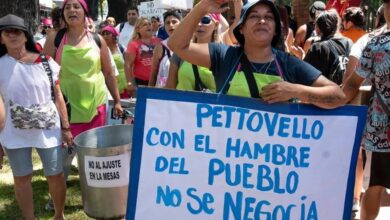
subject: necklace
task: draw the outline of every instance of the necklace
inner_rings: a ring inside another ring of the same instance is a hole
[[[252,62],[248,62],[251,64],[252,70],[256,73],[267,73],[267,71],[272,63],[273,63],[274,59],[274,55],[272,55],[272,57],[270,61],[269,60],[268,64],[264,64],[259,68],[260,69],[256,68],[255,64],[253,64]],[[266,69],[264,70],[266,71],[262,72],[264,68]]]

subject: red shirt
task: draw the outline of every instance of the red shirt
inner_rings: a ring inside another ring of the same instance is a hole
[[[151,70],[153,51],[156,44],[160,43],[160,39],[153,37],[150,42],[151,43],[146,43],[140,40],[136,40],[132,41],[128,44],[127,51],[127,53],[130,53],[136,56],[135,57],[133,68],[133,74],[135,78],[146,81],[149,81],[149,78]]]

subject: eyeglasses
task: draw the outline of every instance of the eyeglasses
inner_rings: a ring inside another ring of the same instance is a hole
[[[201,22],[201,24],[207,25],[211,23],[211,17],[205,16],[203,17],[202,18],[200,22]]]
[[[23,32],[21,30],[13,28],[8,28],[10,29],[6,29],[2,30],[5,32],[3,33],[10,34],[19,35]]]
[[[253,14],[248,16],[248,20],[252,21],[253,22],[257,23],[263,20],[265,22],[272,22],[274,21],[274,17],[270,15],[261,16],[256,14]]]

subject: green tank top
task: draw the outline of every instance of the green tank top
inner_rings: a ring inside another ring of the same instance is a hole
[[[124,63],[122,54],[119,53],[113,54],[113,58],[116,65],[117,69],[120,75],[116,76],[117,81],[118,89],[121,95],[121,93],[123,93],[127,86],[127,80],[125,74],[124,67]]]
[[[247,80],[243,71],[238,71],[240,72],[236,72],[230,84],[229,90],[228,90],[227,94],[230,95],[245,97],[251,97],[250,89],[248,85]],[[263,87],[269,84],[280,81],[283,79],[279,76],[275,75],[271,75],[260,73],[253,73],[259,90],[260,94]]]
[[[100,50],[91,45],[82,48],[78,48],[68,45],[64,45],[62,53],[61,64],[60,84],[62,92],[69,100],[71,107],[71,114],[70,123],[89,123],[97,114],[97,107],[105,103],[106,101],[107,91],[104,77],[101,71]]]
[[[185,61],[183,61],[183,62],[180,66],[178,73],[178,81],[176,89],[180,90],[191,91],[195,91],[195,78],[192,66],[192,64]],[[216,91],[216,87],[213,74],[209,69],[204,67],[198,66],[198,67],[200,78],[202,82],[210,91],[214,92]]]

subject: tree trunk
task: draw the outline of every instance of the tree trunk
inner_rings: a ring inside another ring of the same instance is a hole
[[[4,1],[1,1],[0,8],[0,17],[2,17],[8,14],[14,14],[24,19],[27,27],[30,33],[33,35],[36,31],[39,20],[39,0],[8,0]]]
[[[114,17],[117,23],[118,24],[127,20],[126,15],[127,13],[126,8],[127,10],[127,0],[107,0],[108,6],[108,17]]]
[[[128,6],[135,7],[141,2],[151,1],[153,0],[127,0]]]
[[[88,4],[88,9],[90,17],[95,21],[98,19],[98,13],[99,1],[97,0],[86,0],[87,6]]]

